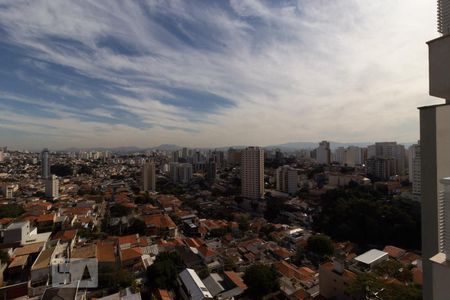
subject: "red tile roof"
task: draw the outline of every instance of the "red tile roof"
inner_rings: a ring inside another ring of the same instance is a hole
[[[247,287],[245,283],[243,281],[241,277],[236,273],[232,271],[224,271],[224,274],[237,286],[243,289],[246,289]]]

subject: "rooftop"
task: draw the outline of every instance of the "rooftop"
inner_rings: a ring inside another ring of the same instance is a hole
[[[388,255],[388,253],[386,252],[375,249],[372,249],[356,257],[355,260],[362,263],[369,265]]]

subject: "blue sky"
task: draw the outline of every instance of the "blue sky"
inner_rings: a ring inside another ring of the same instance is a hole
[[[114,1],[26,1],[13,0],[0,2],[0,145],[27,149],[105,146],[152,146],[168,143],[190,146],[220,146],[238,144],[266,145],[291,141],[315,141],[325,139],[348,142],[384,140],[415,141],[418,137],[418,106],[440,102],[427,96],[427,50],[425,42],[438,36],[435,29],[435,3],[428,0],[337,0],[300,0],[264,1],[248,0],[186,1],[182,0]]]

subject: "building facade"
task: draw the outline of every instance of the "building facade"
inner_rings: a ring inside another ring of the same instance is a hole
[[[293,195],[294,194],[298,191],[298,173],[296,169],[292,168],[289,166],[280,166],[276,171],[276,189],[279,191]]]
[[[261,198],[264,194],[264,150],[258,147],[249,147],[241,151],[242,153],[241,165],[242,171],[241,178],[242,188],[242,196],[246,198],[252,199],[256,199]]]
[[[142,168],[142,188],[144,192],[149,192],[156,191],[156,167],[154,163],[152,162],[145,162]]]

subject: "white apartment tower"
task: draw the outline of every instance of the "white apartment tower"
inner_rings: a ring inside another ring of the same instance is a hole
[[[141,172],[142,172],[141,176],[142,180],[143,190],[145,192],[151,192],[156,190],[156,167],[154,163],[152,162],[145,162],[142,168]]]
[[[246,198],[254,199],[258,199],[264,196],[264,150],[258,147],[248,147],[242,151],[241,163],[242,173],[241,179],[242,185],[242,196]]]
[[[47,179],[50,178],[50,158],[49,151],[46,147],[41,153],[41,176],[43,179]]]
[[[291,167],[286,165],[287,166],[282,166],[277,169],[276,172],[276,188],[277,190],[282,192],[291,194],[291,195],[296,193],[298,189],[298,174],[297,170]]]
[[[57,176],[53,175],[52,176],[46,179],[45,182],[45,194],[47,198],[56,199],[59,197],[59,181]]]
[[[440,183],[440,179],[450,177],[450,78],[450,17],[450,2],[446,0],[438,0],[438,31],[444,35],[428,42],[429,54],[429,95],[443,99],[446,99],[445,103],[420,108],[420,134],[421,166],[422,248],[423,270],[424,279],[423,288],[423,299],[448,299],[450,278],[448,269],[442,269],[442,263],[449,263],[441,256],[440,264],[435,256],[442,250],[440,241],[442,237],[439,230],[439,219],[440,207],[438,203],[442,203],[442,185],[447,185],[447,179]]]
[[[409,165],[409,180],[412,184],[412,191],[414,195],[419,196],[420,196],[421,192],[421,161],[420,142],[417,144],[412,145],[409,149],[409,160],[408,158]]]

